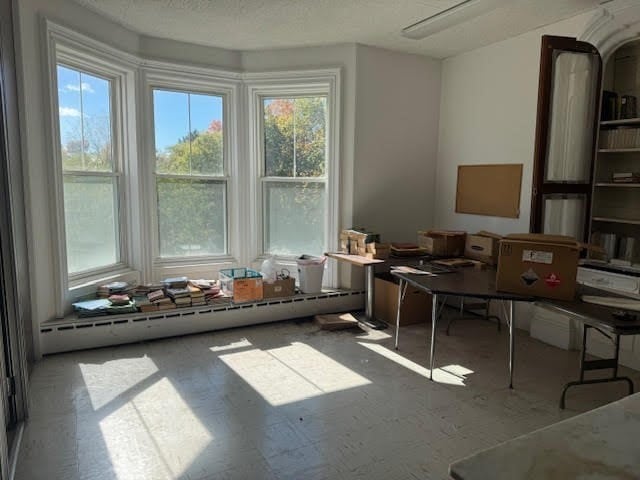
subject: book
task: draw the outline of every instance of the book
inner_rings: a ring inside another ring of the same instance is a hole
[[[129,295],[125,294],[113,294],[108,297],[109,302],[110,301],[112,305],[116,306],[120,306],[129,304],[130,300],[130,299]]]
[[[185,275],[181,277],[173,277],[163,280],[163,284],[168,288],[173,289],[186,288],[188,284],[188,279]]]
[[[165,294],[163,290],[156,290],[149,293],[148,293],[147,297],[149,301],[154,302],[163,298],[165,298]]]
[[[184,297],[190,297],[190,292],[188,288],[184,287],[185,288],[167,288],[166,290],[166,294],[170,297],[174,299]]]

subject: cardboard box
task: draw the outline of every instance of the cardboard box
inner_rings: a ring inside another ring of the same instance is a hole
[[[388,259],[390,255],[390,244],[377,243],[373,242],[366,244],[366,247],[358,247],[358,255],[371,259]]]
[[[399,285],[393,281],[392,275],[386,275],[383,277],[375,277],[375,307],[374,311],[376,318],[384,321],[392,325],[396,325],[396,320]],[[431,317],[431,295],[408,285],[400,313],[400,325],[406,325],[430,321]]]
[[[464,256],[467,258],[480,261],[492,265],[496,265],[498,261],[499,251],[499,242],[502,238],[502,236],[488,232],[482,231],[473,235],[469,234],[466,237]]]
[[[464,255],[466,233],[459,231],[436,230],[418,231],[418,241],[419,247],[425,249],[427,253],[436,256],[455,257]]]
[[[219,274],[221,287],[223,293],[231,295],[235,303],[255,301],[263,299],[263,282],[262,275],[257,271],[246,268],[234,268],[228,269],[220,270]]]
[[[579,244],[572,237],[535,234],[512,234],[500,241],[500,250],[496,283],[497,290],[513,293],[565,300],[571,300],[575,297],[577,271],[579,255]]]
[[[269,282],[263,281],[263,299],[274,298],[291,296],[295,294],[295,279],[292,277],[284,279],[279,279],[274,282]]]

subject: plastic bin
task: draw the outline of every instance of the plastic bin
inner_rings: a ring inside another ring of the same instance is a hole
[[[326,257],[316,257],[304,255],[297,259],[297,264],[299,285],[301,293],[318,293],[322,291],[322,285],[323,275],[325,267]]]
[[[254,270],[246,268],[220,269],[219,276],[222,292],[232,295],[234,302],[246,302],[260,300],[263,298],[263,284],[262,275],[258,272]]]

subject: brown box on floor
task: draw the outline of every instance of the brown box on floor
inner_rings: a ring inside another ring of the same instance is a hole
[[[579,254],[579,244],[572,237],[537,234],[513,234],[500,241],[500,250],[496,283],[497,290],[513,293],[565,300],[571,300],[575,297],[577,269]]]
[[[382,278],[375,278],[375,315],[378,319],[386,322],[392,325],[396,325],[396,319],[399,285],[393,282],[393,277],[389,275]],[[425,322],[431,318],[431,295],[410,286],[408,286],[401,310],[400,315],[400,325],[405,325]]]
[[[279,279],[273,282],[263,281],[263,298],[265,299],[291,296],[295,294],[295,279],[292,277],[284,279]]]
[[[420,247],[425,249],[427,253],[435,256],[452,257],[462,256],[465,248],[465,241],[466,233],[459,231],[438,230],[418,231],[418,243]]]
[[[499,252],[499,242],[503,237],[499,235],[484,231],[481,231],[475,234],[467,234],[464,255],[467,258],[477,260],[492,265],[496,265],[498,260]]]

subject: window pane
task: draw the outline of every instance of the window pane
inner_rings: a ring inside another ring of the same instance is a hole
[[[293,121],[294,99],[264,99],[264,138],[265,160],[265,171],[267,176],[275,176],[290,177],[294,176],[294,134]]]
[[[160,255],[164,257],[176,257],[227,254],[226,241],[227,237],[226,226],[226,183],[221,181],[193,180],[157,178],[157,186],[159,221]]]
[[[295,142],[296,176],[301,177],[322,177],[325,173],[326,135],[326,97],[315,97],[313,98],[299,98],[295,100]]]
[[[161,173],[171,173],[186,174],[190,173],[189,156],[190,145],[189,138],[189,125],[188,94],[180,92],[173,92],[161,90],[153,90],[154,114],[155,145],[156,153],[156,172]]]
[[[191,142],[191,164],[193,174],[214,175],[224,175],[223,160],[222,97],[198,94],[190,94],[190,116],[192,133],[194,131],[199,133]]]
[[[159,90],[153,90],[156,157],[156,172],[161,173],[207,175],[224,175],[223,152],[223,98],[218,96]]]
[[[323,254],[325,238],[325,183],[310,183],[266,182],[264,187],[265,205],[265,253],[280,255]]]
[[[118,247],[118,227],[116,211],[116,191],[115,178],[82,176],[64,175],[64,201],[68,273],[71,274],[114,264],[118,261],[119,256]]]
[[[326,145],[326,97],[305,97],[301,98],[267,98],[263,100],[264,118],[264,133],[265,167],[266,176],[293,177],[322,177],[325,173]]]
[[[63,169],[68,170],[95,171],[113,171],[112,153],[111,114],[111,85],[110,81],[58,64],[57,68],[58,86],[59,121],[61,149]]]

